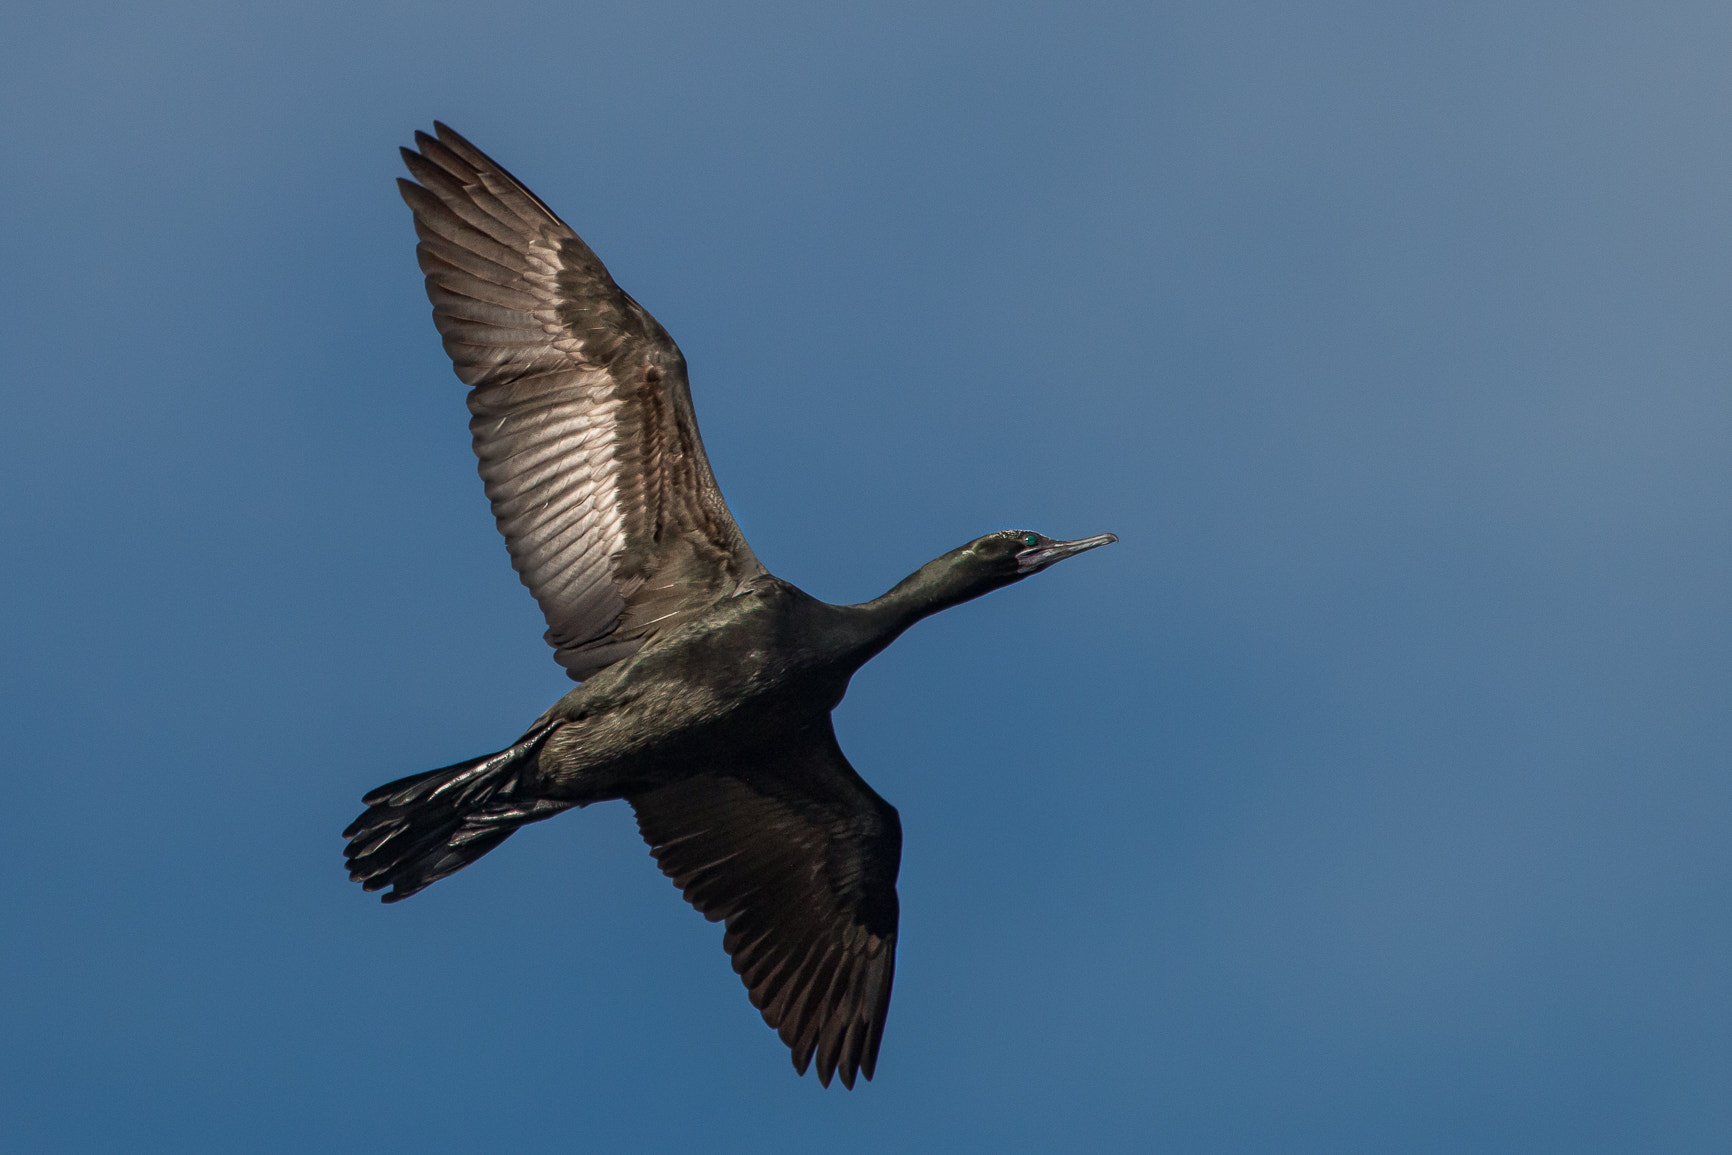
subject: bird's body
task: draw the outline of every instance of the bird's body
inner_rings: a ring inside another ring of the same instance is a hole
[[[761,574],[660,640],[598,673],[566,695],[543,716],[559,726],[542,755],[543,781],[552,796],[588,802],[591,785],[621,795],[626,785],[659,785],[697,759],[716,759],[718,753],[759,743],[827,716],[843,696],[852,672],[847,659],[856,646],[842,614],[780,580]]]
[[[509,174],[445,126],[403,155],[421,184],[401,183],[415,215],[435,318],[460,378],[470,385],[471,427],[484,481],[516,566],[542,606],[559,662],[582,683],[539,717],[518,742],[498,753],[390,783],[365,797],[370,808],[347,829],[350,876],[394,902],[467,865],[524,825],[594,801],[629,800],[659,865],[707,917],[727,923],[725,945],[755,1004],[788,1045],[800,1072],[816,1057],[821,1081],[873,1074],[894,968],[901,829],[896,813],[848,766],[829,722],[855,671],[918,619],[1027,576],[1113,536],[1062,543],[1025,530],[990,534],[932,561],[875,601],[845,607],[821,602],[764,570],[733,523],[702,451],[679,350],[652,317],[619,289],[587,246]]]
[[[861,616],[816,600],[775,577],[761,574],[664,638],[593,676],[550,708],[531,729],[554,726],[541,752],[538,791],[545,797],[581,804],[617,798],[683,777],[693,765],[721,766],[738,760],[744,753],[826,722],[862,660]]]

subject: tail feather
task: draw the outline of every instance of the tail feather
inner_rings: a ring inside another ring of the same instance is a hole
[[[518,794],[537,767],[540,749],[553,727],[543,727],[503,751],[448,767],[403,778],[373,790],[362,799],[369,808],[343,832],[349,843],[345,852],[351,879],[370,891],[392,888],[381,900],[388,903],[402,900],[486,854],[524,824],[549,818],[573,804]]]

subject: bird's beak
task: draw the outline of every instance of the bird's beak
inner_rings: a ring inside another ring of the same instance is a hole
[[[1039,546],[1022,551],[1017,556],[1019,573],[1026,574],[1037,572],[1059,561],[1097,547],[1113,543],[1118,540],[1115,534],[1108,533],[1070,541],[1049,541]]]

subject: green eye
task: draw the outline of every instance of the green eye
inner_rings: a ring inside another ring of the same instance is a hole
[[[1033,547],[1037,545],[1039,541],[1038,535],[1031,533],[1024,535],[1023,541],[1025,545],[1029,547]]]

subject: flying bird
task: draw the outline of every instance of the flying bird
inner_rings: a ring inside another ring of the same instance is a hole
[[[413,179],[397,182],[413,217],[434,321],[467,395],[479,471],[514,567],[541,607],[556,660],[578,684],[502,751],[385,784],[363,797],[367,809],[344,831],[349,877],[394,903],[477,860],[523,826],[596,801],[627,800],[660,868],[708,920],[725,922],[724,946],[754,1005],[787,1046],[800,1075],[816,1060],[819,1081],[872,1079],[891,996],[899,912],[896,888],[902,837],[898,815],[848,764],[830,722],[854,672],[921,618],[1036,574],[1065,558],[1117,540],[1111,533],[1064,542],[1025,530],[989,533],[926,564],[879,598],[857,605],[828,605],[769,573],[754,555],[726,506],[699,437],[682,353],[662,326],[616,283],[586,243],[519,181],[457,133],[440,123],[401,153]]]

